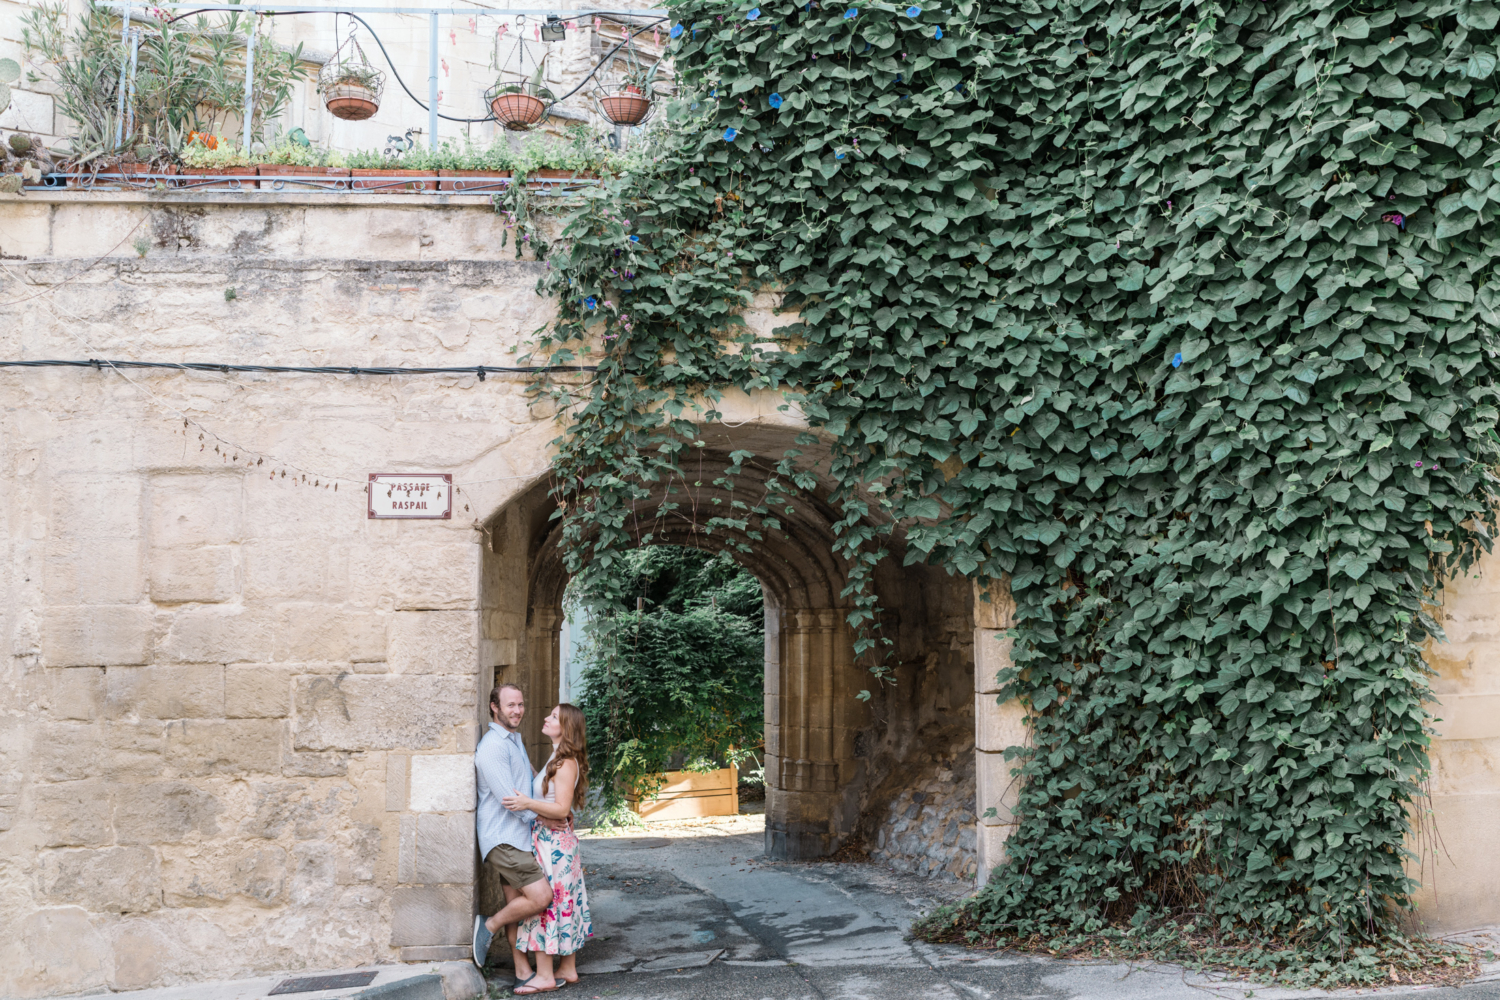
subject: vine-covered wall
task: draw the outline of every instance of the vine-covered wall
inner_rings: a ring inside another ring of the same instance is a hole
[[[604,345],[598,384],[575,408],[558,458],[576,561],[606,567],[645,484],[679,475],[696,441],[689,404],[727,386],[780,385],[834,442],[830,479],[860,627],[879,620],[868,578],[895,526],[905,554],[981,580],[1007,578],[1017,604],[1013,666],[1002,678],[1031,713],[1032,747],[1015,755],[1024,782],[1007,860],[976,903],[987,930],[1089,929],[1147,910],[1208,913],[1224,927],[1363,937],[1389,928],[1413,889],[1403,865],[1427,763],[1429,685],[1420,647],[1439,631],[1424,611],[1447,575],[1489,545],[1494,519],[1497,186],[1496,7],[1466,2],[962,0],[938,6],[831,3],[679,4],[673,56],[688,92],[660,137],[653,168],[600,191],[572,221],[550,282],[562,314],[544,347],[565,359],[585,337]],[[769,284],[796,315],[776,353],[756,350],[734,313]],[[801,486],[790,454],[783,491],[725,512],[721,526],[753,543]]]

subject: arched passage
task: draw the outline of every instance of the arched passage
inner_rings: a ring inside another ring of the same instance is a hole
[[[729,496],[719,485],[730,465],[729,451],[750,445],[756,456],[735,475],[735,496],[759,498],[776,462],[797,433],[789,429],[734,431],[717,424],[703,429],[709,446],[693,457],[689,478],[641,503],[636,515],[642,532],[651,532],[651,542],[727,552],[760,580],[765,601],[766,852],[775,859],[807,859],[830,855],[860,826],[862,818],[882,813],[872,799],[888,776],[922,748],[922,730],[939,717],[972,734],[972,616],[968,584],[926,567],[901,567],[899,551],[882,565],[875,579],[898,680],[894,688],[879,688],[853,652],[853,635],[845,620],[852,601],[844,596],[847,568],[833,550],[835,512],[816,490],[775,511],[781,526],[743,552],[722,533],[705,531],[707,520],[724,510]],[[542,481],[489,518],[481,579],[481,662],[497,680],[518,682],[535,708],[555,699],[559,686],[559,636],[567,575],[547,483]],[[537,764],[546,758],[539,711],[530,712],[524,732]],[[876,691],[870,702],[858,698],[865,688]]]

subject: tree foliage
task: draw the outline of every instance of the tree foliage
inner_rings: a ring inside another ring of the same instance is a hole
[[[837,2],[677,5],[676,67],[688,93],[652,165],[596,194],[571,221],[549,285],[561,314],[543,347],[561,358],[600,343],[600,380],[572,401],[557,463],[575,566],[596,573],[641,536],[632,505],[688,475],[697,429],[724,388],[780,387],[832,442],[831,494],[860,627],[876,613],[868,573],[893,525],[905,530],[907,555],[980,580],[1007,579],[1018,608],[1005,690],[1029,709],[1031,741],[1011,753],[1023,782],[1005,863],[970,908],[988,931],[1086,930],[1148,909],[1208,914],[1222,926],[1335,942],[1388,930],[1412,891],[1406,844],[1427,762],[1429,688],[1422,646],[1441,632],[1426,612],[1447,576],[1471,564],[1495,528],[1496,206],[1500,193],[1495,6],[1450,0],[955,0],[941,9]],[[770,493],[723,513],[715,528],[752,544],[788,494],[811,485],[789,454]],[[737,316],[759,289],[775,287],[789,315],[780,352],[757,351]]]
[[[639,597],[616,602],[613,607],[594,605],[583,652],[585,664],[579,697],[588,728],[592,770],[614,778],[600,787],[605,804],[614,807],[625,790],[647,795],[657,791],[660,773],[672,769],[702,770],[754,761],[763,745],[764,612],[760,587],[755,578],[725,558],[682,547],[655,546],[628,552],[614,570],[624,593]]]

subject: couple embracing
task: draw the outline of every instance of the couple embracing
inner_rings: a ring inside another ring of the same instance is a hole
[[[491,724],[475,751],[478,794],[476,813],[477,837],[489,878],[503,884],[506,905],[490,917],[476,916],[473,937],[473,959],[482,969],[493,936],[504,929],[511,943],[515,965],[514,995],[550,992],[577,981],[576,953],[593,932],[571,809],[582,801],[587,779],[586,731],[582,711],[568,703],[558,704],[543,722],[542,731],[553,743],[553,754],[540,773],[534,773],[519,729],[526,709],[521,688],[508,684],[495,686],[490,695]]]

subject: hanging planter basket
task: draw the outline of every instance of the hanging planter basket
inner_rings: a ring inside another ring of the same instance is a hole
[[[600,115],[613,125],[624,127],[641,125],[647,122],[653,114],[655,105],[653,100],[644,93],[638,87],[627,85],[614,95],[595,97]]]
[[[337,118],[350,121],[364,121],[375,115],[379,108],[385,80],[385,74],[370,65],[351,28],[350,34],[340,45],[334,56],[320,71],[318,79],[318,92],[322,96],[328,111]]]
[[[490,105],[493,116],[497,123],[509,130],[524,131],[532,129],[546,120],[552,97],[551,92],[540,88],[534,94],[524,85],[508,85],[495,87],[485,95]]]

